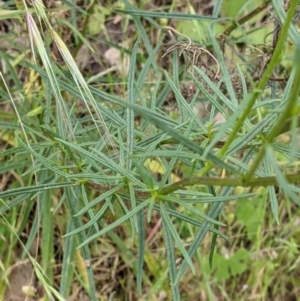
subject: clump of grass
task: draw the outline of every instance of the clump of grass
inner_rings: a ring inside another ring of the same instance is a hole
[[[216,24],[224,24],[223,33],[231,36],[231,43],[247,44],[247,22],[258,15],[267,5],[261,4],[254,10],[244,14],[232,24],[219,18],[222,0],[216,2],[212,17],[172,12],[168,13],[140,11],[125,0],[123,10],[116,9],[137,32],[132,50],[120,49],[124,53],[130,53],[126,88],[118,96],[87,84],[61,34],[49,20],[49,13],[40,1],[32,1],[32,10],[22,3],[25,15],[32,55],[30,59],[21,57],[15,63],[11,55],[3,55],[3,61],[11,72],[10,78],[2,77],[2,106],[10,108],[2,114],[5,120],[1,125],[3,149],[1,154],[3,178],[9,179],[0,195],[2,202],[0,212],[4,229],[1,238],[9,245],[0,249],[7,254],[7,260],[1,262],[2,270],[8,269],[13,259],[15,241],[24,249],[21,259],[29,256],[42,289],[40,295],[61,300],[70,296],[95,300],[122,300],[124,291],[130,301],[139,298],[143,300],[192,300],[204,295],[207,300],[247,300],[258,292],[271,298],[287,293],[286,287],[293,285],[293,279],[286,279],[286,286],[269,292],[269,281],[274,280],[272,273],[279,257],[280,242],[291,246],[296,233],[289,234],[292,240],[286,240],[287,229],[278,230],[275,249],[268,251],[274,265],[266,268],[264,283],[258,283],[253,271],[258,272],[267,261],[263,248],[271,249],[274,241],[270,233],[260,234],[273,224],[267,211],[271,211],[274,221],[281,224],[294,215],[281,207],[279,200],[288,199],[299,205],[297,182],[300,178],[297,166],[298,153],[296,129],[299,123],[298,100],[300,68],[297,63],[283,86],[277,85],[278,73],[287,74],[288,70],[278,68],[287,36],[295,44],[294,63],[299,56],[298,34],[293,22],[298,2],[291,0],[288,9],[274,1],[273,8],[278,20],[284,20],[274,35],[272,48],[259,70],[255,64],[235,64],[247,53],[232,45],[233,61],[227,61],[228,47],[215,34]],[[172,26],[162,27],[154,19],[161,17],[184,19],[206,29],[205,45],[198,45],[191,37]],[[173,44],[163,51],[164,43],[152,45],[145,29],[146,24],[161,33],[163,40],[167,31]],[[22,68],[35,74],[39,81],[38,91],[27,94],[24,85],[35,87],[31,81],[16,74]],[[71,16],[81,16],[78,26],[89,24],[88,19],[77,6],[66,3]],[[164,114],[164,103],[168,96],[172,98],[178,114]],[[157,59],[160,50],[171,69],[162,72]],[[182,91],[187,80],[193,87],[188,102]],[[200,119],[195,111],[195,104],[202,100],[205,113]],[[53,61],[50,49],[54,44],[60,55],[60,63]],[[251,264],[254,250],[262,253],[258,264]],[[88,41],[86,36],[73,48],[76,53],[84,41]],[[37,246],[33,256],[28,252],[33,243]],[[0,287],[2,298],[7,283],[3,282]],[[117,73],[108,78],[117,78],[111,84],[119,84]],[[297,253],[296,249],[288,254],[290,259]],[[98,11],[93,3],[89,13]],[[280,141],[283,133],[288,142]],[[286,226],[292,229],[293,221]]]

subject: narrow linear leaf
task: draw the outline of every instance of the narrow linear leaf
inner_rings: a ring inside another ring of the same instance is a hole
[[[151,200],[147,200],[143,202],[134,209],[124,216],[108,226],[97,233],[96,233],[87,239],[82,243],[78,246],[78,249],[83,247],[85,246],[92,241],[103,235],[109,231],[120,225],[133,216],[138,212],[144,208],[149,205],[150,201]],[[67,233],[64,237],[68,236],[68,234]]]
[[[133,50],[130,61],[128,77],[127,90],[127,102],[131,104],[135,104],[136,94],[134,88],[135,79],[136,61],[137,53],[138,51],[139,39],[138,39],[135,44]],[[128,170],[131,170],[132,166],[131,154],[133,153],[134,141],[134,112],[131,108],[127,108],[126,112],[127,138],[127,155],[126,166]]]
[[[138,261],[136,279],[137,277],[137,291],[140,296],[142,293],[142,280],[144,263],[145,249],[145,239],[146,241],[145,234],[145,226],[144,213],[141,209],[137,214],[138,230],[139,228],[138,235]]]
[[[63,188],[78,186],[80,184],[74,183],[64,182],[62,183],[52,183],[42,184],[34,186],[22,187],[8,190],[1,192],[0,193],[0,198],[10,197],[22,194],[31,194],[35,192],[40,192],[48,190]]]
[[[272,165],[278,184],[292,201],[293,201],[297,204],[300,205],[300,199],[298,195],[293,191],[292,187],[287,181],[285,177],[279,168],[277,163],[274,157],[274,155],[272,147],[269,145],[267,145],[266,148],[266,153],[268,157],[269,161]]]
[[[191,270],[195,275],[195,269],[193,263],[182,242],[179,236],[177,231],[174,226],[170,218],[168,213],[165,208],[165,206],[160,206],[161,210],[161,214],[163,219],[164,219],[165,227],[168,227],[168,230],[171,234],[173,238],[181,253],[187,262],[187,263],[191,269]]]
[[[164,218],[162,218],[162,223],[164,232],[167,255],[169,270],[170,283],[172,295],[172,300],[175,301],[180,301],[180,296],[178,283],[176,283],[176,274],[177,276],[176,267],[176,260],[173,242],[172,239],[172,235],[169,230],[170,230]],[[162,210],[167,210],[163,207],[165,206],[163,202],[160,202],[160,210],[162,213]]]
[[[157,18],[179,19],[188,20],[216,20],[216,18],[208,16],[194,15],[182,13],[157,12],[153,12],[147,11],[148,12],[136,10],[127,10],[115,9],[115,11],[126,14],[137,16]]]

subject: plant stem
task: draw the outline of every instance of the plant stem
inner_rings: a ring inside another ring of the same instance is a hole
[[[300,62],[299,57],[300,59],[300,45],[297,45],[294,62],[297,67],[295,78],[293,84],[291,93],[284,110],[279,117],[276,123],[272,129],[265,138],[265,142],[261,147],[255,159],[255,160],[247,174],[245,176],[245,180],[250,179],[253,175],[257,169],[260,163],[264,156],[267,145],[272,143],[273,140],[281,133],[282,129],[285,124],[287,119],[291,116],[293,108],[296,104],[298,96],[300,84],[300,65],[299,67]]]
[[[229,36],[232,31],[242,24],[243,24],[249,20],[253,17],[254,17],[268,6],[271,1],[272,0],[267,0],[267,1],[258,6],[258,7],[245,16],[236,21],[234,20],[232,25],[227,28],[222,35]]]
[[[293,18],[297,4],[297,0],[291,0],[290,6],[287,14],[285,22],[280,33],[278,41],[274,50],[273,54],[259,83],[256,89],[254,89],[251,97],[245,109],[237,120],[237,121],[221,150],[216,154],[220,157],[223,157],[234,140],[237,134],[241,128],[245,120],[250,113],[258,97],[263,90],[272,74],[274,69],[280,60],[280,56],[284,47],[285,42],[287,37],[289,28]],[[200,175],[205,175],[213,166],[212,162],[208,162],[200,172]],[[247,175],[247,180],[252,173],[253,175],[253,170]],[[284,120],[280,122],[284,122]]]
[[[261,187],[274,186],[279,185],[275,176],[253,178],[247,181],[243,179],[237,178],[228,178],[206,177],[192,176],[172,184],[166,186],[160,190],[150,191],[140,191],[136,190],[136,196],[140,199],[145,200],[153,196],[155,192],[159,198],[159,195],[167,195],[184,188],[188,186],[199,185],[203,185],[205,186],[210,185],[224,187],[235,187],[239,186],[248,187]],[[105,193],[113,188],[113,186],[101,185],[89,182],[84,184],[91,189],[95,190],[101,193]],[[300,173],[296,173],[292,174],[285,175],[286,179],[289,183],[295,183],[300,181]],[[116,193],[124,195],[129,195],[129,190],[126,188],[122,188]]]

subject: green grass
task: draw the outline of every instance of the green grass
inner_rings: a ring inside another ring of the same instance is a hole
[[[40,299],[105,300],[295,300],[300,296],[298,279],[299,235],[299,152],[298,148],[300,66],[297,24],[297,1],[291,0],[289,7],[283,7],[281,1],[247,1],[238,8],[232,1],[216,1],[209,15],[203,15],[204,4],[199,2],[162,4],[157,6],[152,1],[136,2],[122,1],[100,5],[96,2],[83,1],[79,6],[67,1],[55,2],[46,8],[37,0],[29,7],[23,1],[2,3],[1,21],[5,30],[5,51],[0,49],[2,65],[0,93],[1,182],[0,201],[0,253],[5,255],[0,260],[0,301],[10,298],[13,271],[29,258],[34,271],[31,284],[20,282],[19,287]]]

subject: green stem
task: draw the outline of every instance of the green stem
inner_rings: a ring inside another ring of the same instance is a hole
[[[299,61],[300,53],[300,45],[297,45],[296,48],[295,58],[294,60],[295,66],[298,66],[294,80],[291,93],[284,110],[279,117],[277,121],[272,129],[265,138],[265,143],[261,147],[249,171],[245,176],[245,180],[250,179],[253,175],[257,169],[264,156],[267,145],[271,144],[276,137],[282,132],[282,129],[286,122],[290,118],[292,111],[295,106],[297,102],[300,84],[300,66],[299,68],[300,60]]]
[[[294,14],[297,4],[297,0],[291,0],[290,6],[287,14],[285,22],[280,33],[279,38],[272,56],[262,77],[257,87],[253,92],[251,97],[245,109],[237,120],[237,121],[226,141],[224,145],[217,155],[222,158],[226,153],[242,126],[245,120],[250,113],[258,97],[263,90],[272,74],[274,69],[280,60],[280,58],[288,33],[289,28],[294,16]],[[213,166],[213,162],[207,162],[203,169],[200,171],[200,175],[206,174]]]
[[[297,0],[292,0],[287,15],[286,20],[283,26],[276,46],[271,59],[257,87],[253,92],[252,96],[249,101],[245,109],[235,125],[224,146],[219,153],[220,156],[224,156],[229,147],[234,140],[237,134],[241,128],[245,120],[250,113],[258,97],[265,87],[268,81],[271,76],[274,69],[280,60],[280,58],[288,33],[289,27],[293,19],[294,14],[297,3]]]
[[[153,196],[155,192],[159,198],[159,195],[168,195],[180,189],[183,189],[189,186],[197,185],[201,185],[205,186],[210,185],[224,187],[235,187],[239,186],[248,187],[258,187],[277,186],[278,184],[277,180],[275,176],[253,178],[247,181],[243,179],[237,178],[228,178],[206,177],[192,176],[172,184],[166,186],[158,191],[142,191],[136,190],[135,192],[137,198],[145,200]],[[101,185],[89,182],[84,184],[91,189],[95,190],[101,193],[105,193],[115,187],[111,186]],[[300,181],[300,172],[295,174],[291,174],[285,175],[286,180],[290,183],[295,183]],[[129,190],[126,188],[122,188],[116,193],[129,196]]]

